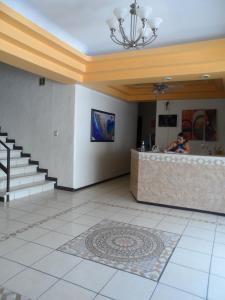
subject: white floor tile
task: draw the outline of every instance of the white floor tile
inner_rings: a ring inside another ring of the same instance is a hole
[[[9,238],[9,239],[2,241],[0,241],[0,255],[2,256],[26,244],[28,242],[15,238]]]
[[[177,247],[181,247],[182,248],[201,252],[207,254],[211,254],[212,252],[213,242],[200,239],[199,239],[192,237],[186,236],[182,236],[179,242],[178,243]]]
[[[38,299],[43,300],[68,300],[72,299],[77,300],[90,300],[94,299],[96,294],[83,288],[61,280],[53,286]]]
[[[107,211],[100,209],[95,209],[91,211],[86,214],[87,215],[96,217],[105,218],[109,218],[111,216],[115,214],[115,212],[113,211]]]
[[[74,237],[78,236],[79,235],[87,230],[88,230],[89,226],[87,226],[70,222],[66,224],[63,224],[65,225],[59,227],[56,229],[54,230],[56,231],[64,234],[71,235]]]
[[[94,300],[109,300],[110,298],[100,295],[97,295],[95,299],[94,297]]]
[[[192,236],[193,237],[198,238],[209,241],[213,241],[214,240],[215,232],[213,231],[208,230],[197,227],[192,226],[188,226],[185,230],[183,234],[188,236]]]
[[[219,216],[218,219],[217,223],[218,221],[218,224],[224,224],[225,226],[225,216]]]
[[[147,212],[141,211],[141,212],[139,211],[138,215],[134,217],[144,218],[150,220],[154,220],[159,222],[162,221],[163,218],[165,218],[165,216],[158,213],[149,212],[145,211]]]
[[[160,222],[156,227],[156,229],[164,231],[169,232],[180,234],[182,234],[185,228],[185,225],[181,224],[174,223],[170,222],[167,222],[163,220],[163,221]]]
[[[26,227],[26,224],[18,221],[11,220],[7,220],[3,219],[4,220],[0,220],[0,232],[3,234],[9,234],[13,233],[18,230],[23,228]]]
[[[164,219],[165,222],[170,222],[179,224],[183,225],[187,225],[190,220],[188,218],[184,218],[180,217],[181,218],[174,216],[166,216]]]
[[[211,256],[209,255],[194,251],[181,248],[176,248],[170,260],[170,262],[185,266],[202,271],[206,272],[210,272],[209,271]]]
[[[18,273],[25,269],[25,267],[21,265],[7,260],[2,258],[0,258],[0,283],[1,285],[6,281],[10,279],[10,278],[14,276]]]
[[[76,223],[80,224],[85,225],[93,226],[98,223],[105,218],[101,217],[96,217],[85,215],[80,216],[82,217],[75,218],[73,222]]]
[[[7,288],[12,291],[14,291],[19,293],[30,298],[35,299],[38,297],[53,285],[53,284],[58,280],[52,277],[36,271],[34,270],[28,269],[24,271],[23,271],[11,279],[6,283],[3,285]]]
[[[158,225],[159,221],[157,220],[144,218],[140,217],[137,217],[133,219],[130,223],[134,225],[146,227],[153,228]]]
[[[84,287],[96,292],[99,292],[102,287],[106,284],[108,280],[110,280],[117,270],[114,269],[91,261],[85,260],[84,260],[69,273],[64,277],[64,280],[66,280]]]
[[[201,221],[191,220],[188,226],[189,226],[193,227],[192,226],[201,228],[203,229],[215,231],[216,225],[215,223]]]
[[[224,258],[216,257],[213,256],[212,259],[211,270],[211,274],[217,275],[220,276],[225,277],[225,260]]]
[[[225,258],[225,244],[215,243],[214,242],[213,255],[214,256],[216,256],[220,257]]]
[[[24,214],[25,215],[19,217],[18,219],[17,217],[17,220],[23,222],[27,224],[32,224],[38,222],[39,222],[44,219],[45,219],[45,216],[34,213],[28,213]]]
[[[216,231],[215,240],[216,243],[221,243],[225,244],[225,233],[217,232]]]
[[[47,256],[40,260],[36,263],[32,265],[32,269],[33,268],[46,273],[60,278],[62,277],[69,271],[82,261],[82,259],[81,258],[66,254],[58,251],[54,251]]]
[[[0,204],[0,239],[3,234],[13,233],[17,230],[44,219],[48,216],[53,216],[59,212],[70,211],[55,218],[50,218],[39,226],[34,227],[21,233],[17,233],[14,237],[4,241],[0,241],[0,256],[12,256],[9,260],[0,258],[0,284],[2,283],[1,278],[8,280],[13,290],[18,288],[20,293],[35,299],[41,295],[41,299],[48,299],[105,300],[109,299],[120,300],[149,300],[154,290],[154,294],[151,300],[189,300],[206,299],[207,273],[209,269],[209,256],[213,253],[209,294],[209,300],[216,300],[225,299],[225,263],[225,218],[214,215],[140,204],[135,202],[129,191],[129,178],[125,178],[108,182],[77,193],[72,193],[61,191],[52,191],[11,202],[6,206]],[[56,251],[58,247],[82,233],[92,226],[100,222],[103,218],[148,227],[157,227],[161,230],[181,234],[185,231],[180,240],[161,279],[168,283],[160,283],[155,291],[156,283],[150,280],[88,261]],[[53,286],[49,282],[55,283],[53,276],[60,278],[69,274],[72,276],[71,282],[59,281]],[[27,275],[24,264],[29,266],[32,262],[33,275]],[[212,248],[215,236],[215,243],[214,252]],[[218,225],[215,232],[216,221]],[[13,281],[15,277],[20,279]]]
[[[156,289],[151,299],[152,300],[201,300],[202,298],[196,296],[185,292],[171,287],[160,284],[159,284]]]
[[[132,274],[120,271],[118,271],[114,277],[112,279],[103,289],[99,294],[104,295],[112,298],[118,300],[123,300],[127,299],[132,300],[149,300],[149,299],[153,292],[156,286],[156,282],[143,278],[139,276],[132,275]]]
[[[127,223],[131,223],[131,222],[134,218],[134,216],[123,214],[125,213],[117,213],[119,214],[115,214],[108,218],[109,219],[113,221],[115,221]]]
[[[225,233],[225,224],[218,224],[218,227],[217,225],[216,231],[220,232]]]
[[[198,296],[205,298],[206,296],[208,280],[208,274],[200,271],[195,270],[185,267],[171,263],[169,263],[164,271],[164,272],[160,280],[160,282],[168,285],[185,291],[195,295]]]
[[[216,222],[218,218],[218,216],[213,214],[202,213],[198,212],[193,212],[192,219],[201,220],[203,220],[211,222]]]
[[[38,260],[45,256],[49,254],[52,250],[46,247],[41,246],[33,243],[28,243],[20,248],[8,253],[5,257],[9,259],[27,266],[29,266]]]
[[[36,227],[29,229],[21,233],[19,233],[17,234],[17,238],[23,239],[27,241],[32,241],[43,235],[48,233],[50,231],[41,228],[39,227]]]
[[[36,213],[46,217],[51,216],[53,216],[60,212],[60,210],[56,208],[46,207],[40,207],[36,212]]]
[[[53,218],[55,219],[52,219],[48,221],[41,224],[40,227],[42,227],[42,228],[50,230],[54,230],[66,224],[67,222],[68,221],[64,221],[57,218]]]
[[[209,286],[208,296],[208,300],[224,300],[225,298],[225,278],[220,277],[212,275],[210,275]]]
[[[34,242],[39,244],[42,245],[55,249],[72,239],[72,237],[67,235],[51,231],[47,234],[42,236],[34,241]]]

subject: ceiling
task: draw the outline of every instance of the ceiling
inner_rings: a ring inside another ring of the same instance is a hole
[[[205,80],[199,80],[172,82],[166,82],[162,83],[168,86],[164,93],[156,95],[154,92],[154,83],[127,84],[125,85],[111,85],[111,88],[115,89],[120,92],[124,94],[124,98],[130,101],[136,101],[143,102],[148,101],[169,100],[173,99],[174,100],[195,99],[225,98],[225,87],[222,79],[209,79]]]
[[[105,22],[111,15],[114,8],[118,6],[130,6],[131,0],[19,0],[15,1],[11,0],[1,0],[35,23],[82,52],[91,55],[114,52],[123,50],[118,46],[113,44],[109,37],[109,30]],[[223,37],[225,36],[225,20],[224,16],[225,8],[225,0],[191,0],[187,1],[175,0],[140,0],[139,5],[150,5],[153,9],[153,16],[158,16],[162,17],[164,21],[159,30],[159,38],[150,47],[161,47],[161,46],[205,40]]]

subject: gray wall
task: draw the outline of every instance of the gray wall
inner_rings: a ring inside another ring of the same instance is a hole
[[[74,187],[77,188],[119,175],[126,173],[130,171],[130,149],[135,147],[136,142],[137,118],[137,104],[129,103],[105,95],[79,85],[77,85],[75,95],[75,139],[74,176]],[[90,142],[90,131],[91,111],[92,107],[94,109],[106,111],[111,113],[115,113],[115,142]]]
[[[71,187],[73,186],[73,162],[74,140],[74,109],[75,89],[74,85],[63,85],[47,80],[45,86],[39,86],[38,77],[31,74],[0,63],[0,125],[4,131],[8,132],[10,138],[15,138],[17,145],[24,146],[24,152],[32,153],[32,159],[40,161],[40,167],[49,169],[49,176],[53,176],[58,178],[58,184]],[[56,129],[59,133],[58,137],[53,134]]]
[[[49,176],[58,177],[58,185],[77,188],[128,172],[130,169],[130,148],[135,147],[136,137],[137,113],[137,105],[127,103],[91,90],[79,85],[63,85],[47,80],[45,86],[39,86],[39,80],[38,76],[25,72],[4,64],[0,64],[0,125],[4,131],[8,132],[10,138],[15,138],[17,145],[24,146],[24,152],[32,153],[32,159],[40,161],[40,167],[49,169]],[[114,143],[90,143],[90,127],[91,107],[116,113],[116,135]],[[58,131],[59,135],[54,137],[54,131]]]
[[[224,99],[212,99],[210,100],[178,100],[169,101],[169,108],[167,112],[165,109],[165,103],[168,101],[157,101],[157,124],[158,122],[158,116],[161,114],[177,114],[178,118],[178,122],[177,127],[160,127],[156,126],[156,143],[163,149],[168,146],[168,144],[176,139],[177,134],[181,131],[182,127],[182,110],[203,109],[217,109],[217,133],[218,139],[216,142],[196,141],[190,141],[191,151],[194,154],[204,154],[206,151],[202,147],[203,143],[209,149],[213,152],[214,147],[217,145],[221,145],[225,150],[225,137],[224,133],[225,127],[225,103]]]

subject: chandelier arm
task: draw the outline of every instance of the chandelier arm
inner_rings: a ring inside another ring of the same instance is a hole
[[[144,33],[144,31],[146,27],[145,21],[143,19],[142,21],[142,25],[143,23],[142,27],[142,32],[141,31],[140,33],[136,40],[135,41],[136,46],[137,44],[142,37],[142,33],[143,31]],[[140,47],[140,44],[139,45]]]
[[[115,35],[111,35],[110,37],[112,41],[119,45],[124,46],[124,42],[122,42],[118,39],[117,38]]]
[[[157,35],[154,35],[150,38],[148,38],[150,39],[145,42],[146,45],[150,43],[154,42],[157,37]]]
[[[143,47],[153,42],[157,37],[157,35],[152,35],[148,40],[143,43],[139,44],[136,45],[138,46],[142,46]]]
[[[135,42],[136,45],[139,46],[141,45],[138,45],[138,43],[142,37],[142,33],[141,32]]]
[[[124,30],[122,25],[120,23],[119,28],[120,32],[122,37],[125,43],[126,41],[129,45],[131,43],[129,39],[127,37]]]

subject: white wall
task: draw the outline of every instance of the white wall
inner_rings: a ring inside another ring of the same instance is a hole
[[[225,100],[221,99],[213,99],[211,100],[197,100],[175,101],[169,101],[169,109],[167,113],[165,109],[165,105],[166,101],[158,101],[157,103],[156,134],[156,144],[163,148],[176,138],[177,134],[181,131],[182,124],[182,110],[197,109],[217,109],[217,125],[218,141],[216,142],[190,141],[191,149],[192,153],[202,153],[201,143],[206,144],[209,148],[213,148],[216,144],[220,144],[225,148],[225,137],[224,133],[225,129]],[[169,128],[162,127],[158,127],[158,114],[178,114],[178,123],[176,128],[171,127]]]
[[[40,161],[40,167],[49,169],[49,176],[58,177],[58,184],[69,187],[73,187],[73,167],[74,133],[74,103],[75,87],[71,85],[63,85],[47,80],[45,86],[39,86],[38,77],[29,73],[14,68],[4,64],[0,64],[0,125],[4,131],[8,132],[10,138],[15,138],[17,145],[24,146],[24,152],[32,153],[32,159]],[[57,137],[53,135],[54,130],[58,130],[59,134]]]
[[[137,111],[137,105],[124,102],[114,98],[102,94],[81,86],[77,84],[75,91],[75,137],[74,146],[75,150],[74,163],[74,168],[75,172],[74,177],[74,188],[77,188],[91,184],[119,175],[129,172],[130,168],[130,149],[135,147],[136,141]],[[91,108],[115,113],[116,117],[115,126],[115,142],[90,142]]]

